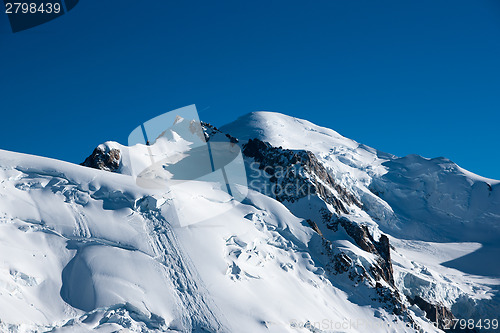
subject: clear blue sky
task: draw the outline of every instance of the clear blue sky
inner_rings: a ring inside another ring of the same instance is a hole
[[[220,126],[245,113],[258,110],[275,111],[306,119],[373,147],[401,156],[414,153],[429,157],[446,156],[471,171],[487,177],[500,179],[500,0],[414,0],[374,1],[370,0],[286,1],[175,1],[81,0],[74,9],[58,19],[30,30],[11,34],[5,13],[0,13],[0,88],[2,127],[0,134],[0,148],[80,162],[102,141],[115,140],[125,144],[130,131],[142,122],[166,111],[193,103],[197,105],[201,119]]]

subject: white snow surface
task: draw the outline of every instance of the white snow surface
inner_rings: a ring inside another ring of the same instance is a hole
[[[339,274],[336,279],[328,278],[313,248],[321,238],[304,220],[309,211],[305,202],[287,206],[251,189],[243,203],[235,201],[215,183],[199,181],[189,183],[182,194],[168,190],[139,188],[133,177],[132,163],[146,167],[149,161],[146,145],[127,147],[108,141],[104,146],[120,149],[123,156],[118,174],[46,158],[4,151],[0,151],[0,332],[7,332],[312,332],[414,332],[399,317],[390,313],[373,300],[368,288],[351,286],[351,281]],[[337,182],[359,198],[364,206],[350,212],[351,219],[368,226],[374,235],[390,234],[396,284],[402,295],[423,295],[452,309],[457,316],[492,319],[500,313],[498,259],[500,239],[500,182],[479,177],[442,158],[428,159],[412,155],[401,158],[370,148],[310,122],[271,112],[254,112],[220,128],[243,142],[255,137],[282,148],[312,151]],[[203,222],[183,227],[171,223],[173,205],[185,207],[186,214],[207,216]],[[364,262],[374,261],[372,254],[362,251],[347,237],[331,235],[334,244],[356,254]],[[427,332],[437,331],[418,309],[409,308],[414,318]],[[167,143],[180,152],[189,150],[189,142],[173,134]],[[359,321],[365,326],[346,325]]]

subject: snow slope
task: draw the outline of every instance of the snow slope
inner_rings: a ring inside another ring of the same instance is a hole
[[[158,202],[168,202],[168,193],[146,193],[135,185],[132,177],[83,167],[49,159],[2,151],[0,156],[2,168],[0,193],[2,217],[0,228],[0,286],[1,330],[14,332],[47,331],[88,331],[111,332],[121,328],[137,331],[192,331],[251,332],[262,331],[281,332],[302,330],[290,327],[291,323],[319,322],[326,319],[341,323],[348,318],[358,318],[377,323],[378,331],[387,331],[393,316],[382,309],[360,306],[343,290],[332,285],[312,259],[307,246],[317,235],[277,201],[252,191],[246,201],[221,216],[187,228],[173,228],[164,218],[168,213],[168,203],[157,207]],[[210,209],[214,206],[232,204],[226,193],[208,183],[197,184],[198,197],[210,199],[197,209]]]
[[[242,149],[249,139],[259,139],[282,149],[270,150],[282,157],[295,151],[310,151],[321,164],[305,173],[307,183],[322,184],[343,202],[347,211],[338,213],[321,195],[281,202],[251,186],[244,201],[234,200],[220,184],[207,181],[188,182],[183,193],[165,189],[145,189],[137,186],[133,165],[146,167],[150,162],[145,145],[126,147],[109,141],[103,145],[103,152],[119,149],[121,156],[115,173],[29,155],[0,151],[0,332],[114,332],[119,330],[137,332],[312,332],[346,331],[351,332],[413,332],[411,325],[419,324],[426,332],[436,331],[421,309],[409,303],[403,295],[420,295],[452,309],[455,315],[470,318],[491,318],[499,313],[498,296],[499,275],[493,271],[469,272],[456,262],[496,243],[500,218],[498,211],[498,182],[474,176],[447,160],[415,157],[398,158],[347,139],[335,132],[295,118],[268,112],[259,112],[247,115],[220,129],[239,139]],[[389,234],[394,281],[380,279],[369,270],[381,263],[381,252],[364,250],[352,232],[362,230],[359,226],[366,226],[374,245],[380,245],[383,233]],[[157,141],[182,154],[190,149],[189,138],[174,129]],[[174,223],[173,214],[180,208],[203,222],[184,226]],[[482,231],[470,236],[448,230],[455,223]],[[353,262],[346,272],[331,270],[343,254]],[[318,173],[323,167],[339,187],[334,189]],[[321,222],[320,211],[345,219]],[[384,300],[380,292],[400,292],[401,297],[390,295]],[[245,157],[247,167],[256,159]],[[406,308],[402,313],[394,310],[399,306]]]

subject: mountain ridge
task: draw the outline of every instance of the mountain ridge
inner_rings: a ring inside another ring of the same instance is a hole
[[[250,183],[247,197],[239,204],[221,189],[208,182],[199,182],[181,196],[167,191],[139,189],[133,180],[131,163],[147,164],[145,146],[125,147],[113,142],[103,143],[82,163],[97,170],[52,160],[1,151],[0,156],[3,185],[0,195],[15,198],[0,207],[4,217],[0,226],[0,237],[22,240],[32,236],[44,245],[34,249],[59,264],[51,266],[54,273],[34,271],[36,254],[18,255],[17,263],[2,256],[4,269],[0,271],[0,305],[18,298],[17,310],[28,309],[34,304],[36,311],[0,316],[0,329],[16,332],[27,328],[36,331],[111,331],[125,328],[134,331],[242,331],[235,323],[244,323],[249,331],[329,331],[353,318],[364,324],[350,330],[364,332],[368,324],[375,331],[414,331],[417,326],[429,331],[443,329],[452,318],[493,318],[498,307],[498,276],[472,275],[441,265],[477,252],[480,237],[471,242],[434,244],[416,233],[408,239],[399,236],[417,215],[408,213],[406,201],[419,203],[410,196],[419,185],[400,181],[408,171],[410,180],[430,175],[429,168],[439,176],[427,179],[429,184],[445,184],[441,193],[464,193],[468,200],[490,193],[492,204],[499,201],[497,184],[469,174],[445,159],[401,158],[381,152],[306,121],[279,114],[258,112],[250,114],[219,128],[202,122],[206,141],[226,140],[241,147]],[[494,205],[478,206],[459,206],[466,219],[473,208],[491,219],[469,220],[495,235],[500,217]],[[207,216],[202,223],[184,227],[172,223],[173,207],[176,203]],[[306,194],[285,195],[262,189],[267,184],[293,187],[296,182],[309,186]],[[452,211],[445,198],[428,196],[432,189],[421,187],[418,197],[437,209]],[[188,152],[190,147],[177,133],[161,144]],[[162,298],[170,300],[167,305],[155,296],[160,285]],[[415,206],[434,218],[436,212]],[[12,253],[13,244],[6,241],[6,253]],[[429,230],[439,237],[444,235],[430,225]],[[466,179],[458,188],[446,184],[457,184],[457,179]],[[151,272],[144,285],[142,272]],[[38,319],[35,313],[44,313],[45,320]],[[401,197],[390,197],[389,193],[399,193]],[[461,202],[460,195],[449,202]],[[462,249],[458,257],[452,252]],[[48,290],[39,286],[52,285]],[[45,293],[51,297],[37,297]]]

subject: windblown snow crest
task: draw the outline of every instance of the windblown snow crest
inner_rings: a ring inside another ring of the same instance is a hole
[[[333,131],[296,118],[260,111],[244,116],[220,129],[202,122],[204,141],[237,144],[243,153],[249,190],[245,200],[238,202],[217,183],[206,181],[190,181],[183,191],[138,188],[131,174],[131,163],[148,166],[147,145],[127,147],[111,141],[100,145],[80,166],[39,157],[6,152],[0,152],[0,310],[0,330],[8,332],[113,332],[123,330],[135,332],[396,332],[438,332],[461,320],[489,321],[490,329],[466,326],[463,331],[490,331],[498,323],[500,275],[493,269],[474,270],[468,258],[494,260],[500,233],[500,182],[473,175],[446,159],[427,159],[417,156],[398,158],[347,139]],[[162,134],[163,144],[183,154],[190,151],[189,135],[180,123]],[[172,222],[179,209],[205,217],[198,223],[182,227]],[[456,231],[460,227],[478,232],[466,234]]]

